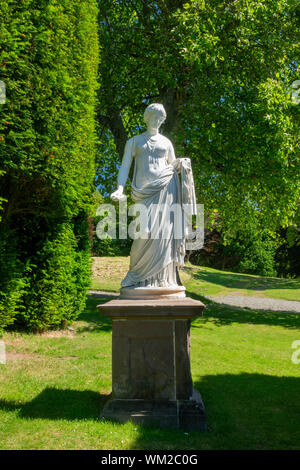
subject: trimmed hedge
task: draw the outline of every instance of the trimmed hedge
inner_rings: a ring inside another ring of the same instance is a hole
[[[98,59],[99,54],[97,32],[97,0],[91,0],[21,0],[17,2],[10,0],[0,3],[0,79],[6,83],[7,101],[0,106],[0,200],[3,204],[0,208],[0,328],[17,322],[35,331],[68,324],[83,310],[89,275],[89,242],[86,222],[93,188],[95,148],[95,113]]]
[[[64,327],[73,321],[84,307],[84,302],[86,294],[86,286],[89,281],[89,272],[90,262],[89,250],[78,250],[77,242],[71,224],[63,224],[57,228],[55,233],[49,234],[49,238],[43,243],[41,250],[36,253],[36,264],[32,269],[31,278],[32,282],[30,288],[26,292],[25,296],[26,310],[17,318],[21,324],[25,324],[31,329],[36,329],[41,330],[55,326],[60,327]],[[34,257],[32,261],[34,264]]]

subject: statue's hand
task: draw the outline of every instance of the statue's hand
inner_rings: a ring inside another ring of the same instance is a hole
[[[114,201],[121,201],[126,199],[126,195],[124,195],[123,190],[123,188],[119,188],[109,196]]]

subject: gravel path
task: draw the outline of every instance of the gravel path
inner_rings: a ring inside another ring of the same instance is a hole
[[[265,298],[260,298],[248,296],[233,296],[228,295],[224,296],[217,296],[219,297],[206,296],[208,299],[220,304],[228,305],[246,308],[257,310],[257,309],[273,311],[288,312],[300,313],[300,301],[290,301],[277,299]],[[102,291],[90,290],[88,294],[94,297],[105,298],[117,297],[120,295],[115,292],[110,292]]]
[[[248,296],[233,296],[227,295],[225,296],[221,296],[215,297],[207,296],[207,298],[217,303],[228,305],[254,309],[268,310],[272,311],[291,312],[300,313],[300,302],[268,298],[260,298]]]

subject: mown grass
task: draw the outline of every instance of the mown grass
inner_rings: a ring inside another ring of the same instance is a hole
[[[263,277],[254,275],[243,274],[217,270],[212,268],[195,266],[189,263],[181,270],[180,276],[187,289],[199,295],[208,296],[239,295],[247,295],[259,297],[266,297],[278,299],[300,301],[300,279],[290,279]],[[94,259],[94,274],[92,282],[92,288],[107,291],[118,292],[120,287],[120,281],[125,275],[129,267],[129,257],[104,257]]]
[[[237,295],[248,296],[263,297],[286,300],[296,301],[300,301],[300,279],[291,279],[264,277],[253,275],[229,272],[217,270],[212,268],[194,266],[189,264],[183,268],[183,273],[182,278],[184,283],[188,289],[205,296]]]
[[[300,315],[259,311],[224,306],[205,300],[206,306],[203,317],[195,320],[191,328],[191,357],[194,385],[201,393],[207,410],[208,433],[191,432],[187,434],[180,430],[163,430],[138,426],[131,423],[120,424],[99,420],[102,408],[111,391],[111,322],[96,311],[96,305],[109,299],[89,297],[85,311],[72,326],[72,330],[35,335],[18,332],[6,332],[3,337],[8,355],[6,366],[0,364],[0,449],[237,449],[299,449],[300,435],[300,404],[299,400],[300,384],[300,364],[292,364],[292,342],[300,338]],[[116,282],[116,270],[111,270],[113,282]],[[190,292],[193,297],[203,299],[194,293]],[[123,275],[120,271],[118,283]]]
[[[221,306],[205,299],[202,295],[219,295],[234,292],[244,295],[265,295],[292,300],[297,298],[300,281],[263,278],[189,266],[184,269],[182,277],[190,295],[206,302],[204,316],[193,321],[191,331],[191,357],[194,385],[201,393],[206,406],[208,426],[208,433],[185,433],[180,430],[163,430],[138,426],[131,423],[120,424],[99,420],[101,410],[111,391],[111,321],[100,316],[95,306],[110,299],[89,297],[85,311],[72,326],[71,330],[35,335],[18,332],[6,332],[2,338],[6,345],[7,363],[0,365],[0,449],[232,449],[299,449],[300,435],[300,406],[299,402],[300,382],[300,364],[292,364],[292,343],[299,338],[300,315],[268,312]],[[94,262],[93,289],[117,291],[128,268],[129,258],[100,258]]]

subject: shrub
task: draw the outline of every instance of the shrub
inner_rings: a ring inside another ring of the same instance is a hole
[[[82,301],[86,293],[85,288],[89,278],[85,276],[89,267],[88,258],[83,254],[82,250],[77,253],[78,245],[71,224],[63,224],[56,228],[56,233],[50,235],[41,248],[31,260],[32,266],[31,284],[24,297],[24,301],[26,308],[18,318],[19,323],[23,324],[35,331],[40,331],[52,327],[65,327],[74,320],[82,309]]]
[[[205,244],[202,250],[191,252],[189,256],[190,261],[196,264],[210,266],[219,269],[228,269],[244,273],[255,274],[265,276],[276,276],[275,259],[275,254],[277,246],[277,242],[266,233],[247,230],[238,232],[235,238],[228,240],[226,244],[223,241],[222,234],[215,230],[205,235]]]
[[[97,29],[97,0],[39,0],[4,0],[0,5],[1,24],[0,29],[0,50],[1,78],[6,84],[7,100],[0,108],[0,200],[2,207],[0,226],[1,253],[0,270],[7,270],[6,281],[0,283],[0,324],[6,324],[16,317],[19,323],[34,329],[42,329],[64,325],[72,320],[83,309],[89,274],[89,241],[85,232],[94,176],[95,138],[95,109],[97,81],[98,50]]]
[[[8,231],[1,234],[0,243],[0,326],[0,330],[14,323],[17,313],[22,306],[22,296],[26,290],[27,282],[24,263],[23,265],[18,258],[18,249],[13,231]]]
[[[246,233],[244,234],[239,234],[241,238],[233,241],[229,247],[239,255],[240,260],[236,267],[237,272],[261,275],[262,276],[276,276],[275,261],[276,244],[273,239],[263,235],[252,236]]]
[[[290,226],[280,231],[280,245],[276,252],[275,259],[278,276],[291,277],[291,278],[300,276],[300,231],[294,226]]]

